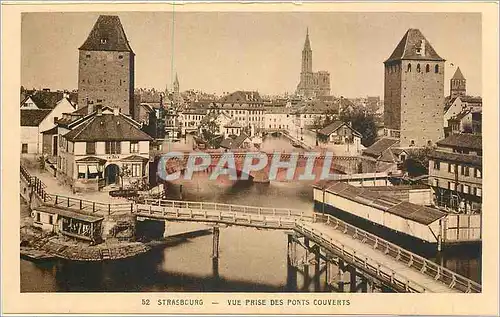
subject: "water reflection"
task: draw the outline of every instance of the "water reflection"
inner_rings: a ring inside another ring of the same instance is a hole
[[[130,259],[112,262],[96,263],[80,263],[59,260],[44,264],[35,264],[21,259],[21,292],[141,292],[173,292],[177,291],[190,292],[273,292],[296,291],[296,287],[287,287],[287,238],[285,232],[250,228],[229,227],[220,229],[220,254],[218,272],[218,278],[213,276],[212,249],[212,236],[205,236],[192,239],[187,242],[166,248],[158,248],[146,254]],[[182,184],[182,190],[179,184],[170,185],[168,193],[170,199],[179,199],[182,191],[183,199],[234,204],[300,209],[313,212],[311,182],[272,182],[268,184],[254,184],[250,181],[240,181],[229,186],[200,179]],[[440,254],[431,254],[427,256],[453,270],[476,281],[480,280],[481,271],[480,248],[459,248],[452,252],[446,249]],[[268,136],[262,144],[263,151],[269,148],[285,151],[296,150],[284,138]],[[299,287],[299,291],[312,291],[312,289],[304,290]],[[299,275],[298,284],[302,283]]]

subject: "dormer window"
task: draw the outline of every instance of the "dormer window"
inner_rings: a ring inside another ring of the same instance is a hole
[[[100,40],[101,45],[102,44],[106,44],[107,43],[107,39],[103,38]]]

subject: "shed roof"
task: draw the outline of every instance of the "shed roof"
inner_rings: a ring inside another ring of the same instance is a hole
[[[333,182],[330,186],[326,187],[326,192],[333,194],[370,207],[390,213],[405,219],[419,223],[424,225],[428,225],[439,219],[445,217],[446,213],[439,211],[439,210],[402,201],[398,199],[386,196],[378,192],[372,191],[368,188],[356,187],[343,182]]]
[[[478,135],[465,133],[459,134],[453,134],[437,142],[436,144],[441,147],[456,148],[466,148],[476,150],[482,150],[482,136]]]
[[[56,207],[44,205],[35,208],[37,209],[34,210],[53,214],[57,214],[61,216],[75,219],[87,222],[95,222],[100,221],[104,219],[103,217],[85,213],[80,211],[76,211],[72,209],[61,207]]]

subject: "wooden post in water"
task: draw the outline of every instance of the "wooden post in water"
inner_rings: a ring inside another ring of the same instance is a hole
[[[303,290],[308,290],[310,285],[309,265],[308,259],[309,255],[309,240],[306,236],[304,239],[305,251],[305,257],[303,273],[304,281]]]
[[[357,274],[355,266],[349,265],[350,284],[350,292],[353,293],[357,292],[357,283],[356,274]]]
[[[214,225],[213,230],[213,241],[212,260],[213,276],[217,281],[219,278],[219,244],[220,236],[219,227]]]
[[[287,255],[287,284],[286,286],[287,290],[292,292],[297,290],[297,270],[295,267],[295,261],[296,263],[295,255],[296,257],[295,250],[295,242],[293,239],[293,234],[288,234]]]
[[[315,256],[315,272],[314,281],[315,291],[318,292],[320,291],[320,266],[321,262],[320,253],[320,249],[319,245],[316,245]]]

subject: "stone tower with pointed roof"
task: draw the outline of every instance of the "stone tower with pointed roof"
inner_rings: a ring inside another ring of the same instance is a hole
[[[320,96],[326,96],[330,95],[330,75],[327,71],[312,72],[312,51],[310,43],[308,29],[307,29],[305,42],[304,47],[302,51],[302,64],[301,68],[300,81],[297,87],[296,93],[301,96],[308,98],[312,98]]]
[[[118,108],[125,114],[133,115],[134,99],[134,62],[135,54],[130,46],[120,20],[118,16],[101,15],[97,20],[86,40],[79,49],[78,103],[79,107],[83,107],[90,103],[95,104],[100,104],[114,108]]]
[[[420,147],[432,144],[443,138],[444,76],[444,59],[439,56],[425,37],[418,29],[409,29],[403,37],[389,58],[384,62],[385,68],[384,95],[384,135],[399,138],[401,147],[415,146]]]
[[[458,67],[453,77],[451,78],[450,83],[450,97],[453,98],[460,96],[465,96],[466,94],[466,80],[461,71],[459,67]]]

